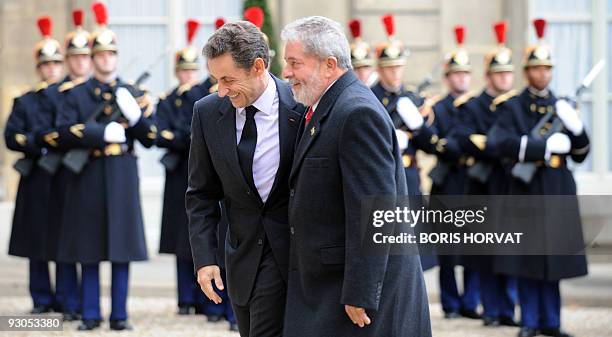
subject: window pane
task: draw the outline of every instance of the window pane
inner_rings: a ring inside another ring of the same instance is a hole
[[[167,0],[131,0],[127,1],[123,0],[107,0],[109,16],[110,18],[131,16],[136,17],[159,16],[167,16]]]
[[[572,15],[570,14],[591,15],[591,0],[534,0],[534,12],[537,16],[541,15],[545,17],[548,15]]]
[[[585,129],[589,136],[592,143],[592,102],[583,102],[580,106],[580,116],[584,124]],[[575,171],[592,171],[592,158],[595,150],[591,147],[590,152],[585,161],[579,164],[571,162],[571,159],[569,166]]]
[[[608,26],[607,38],[608,44],[608,55],[606,65],[608,77],[608,90],[611,94],[612,92],[612,24],[611,22]],[[612,11],[612,4],[608,7],[610,11],[611,9]],[[608,1],[612,2],[612,0]]]
[[[573,95],[577,86],[588,72],[592,65],[592,51],[591,28],[590,24],[564,23],[550,23],[544,40],[551,46],[553,61],[556,65],[553,69],[553,76],[551,87],[557,95]],[[536,42],[535,34],[533,34],[531,44]]]
[[[191,17],[198,17],[207,21],[212,24],[217,17],[221,16],[226,18],[226,21],[229,18],[234,19],[241,17],[243,9],[242,1],[197,0],[185,0],[185,15]]]

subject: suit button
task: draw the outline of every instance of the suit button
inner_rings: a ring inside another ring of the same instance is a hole
[[[251,194],[252,193],[248,190],[246,190],[245,193],[250,196]]]
[[[263,239],[259,238],[257,242],[257,243],[259,246],[263,245]]]
[[[291,189],[290,192],[290,197],[293,197],[295,193],[294,189]]]
[[[290,228],[290,232],[293,236],[295,233],[294,228],[292,225]]]

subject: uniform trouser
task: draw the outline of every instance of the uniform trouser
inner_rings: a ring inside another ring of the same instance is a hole
[[[177,257],[176,259],[177,277],[177,284],[178,306],[203,306],[205,303],[205,297],[198,284],[193,271],[193,263],[191,259],[185,259]]]
[[[51,285],[48,261],[29,259],[29,289],[33,302],[34,306],[51,306],[54,302],[54,294]]]
[[[514,316],[514,311],[517,300],[517,286],[515,278],[504,275],[500,275],[485,271],[480,271],[479,276],[481,297],[481,301],[483,306],[483,316],[494,318],[504,317],[513,318]]]
[[[270,247],[266,240],[261,260],[259,264],[257,273],[251,296],[246,306],[232,305],[237,321],[239,331],[241,337],[281,337],[282,335],[285,310],[286,294],[286,284],[282,277],[281,273],[276,264]]]
[[[76,264],[64,263],[56,263],[56,295],[57,301],[61,304],[63,312],[74,313],[80,310],[80,292],[79,288]]]
[[[534,328],[560,328],[560,322],[561,301],[558,281],[547,281],[519,278],[518,281],[519,299],[521,310],[521,325],[525,327]]]
[[[100,309],[100,291],[99,268],[99,264],[82,264],[82,316],[83,320],[102,320]],[[129,263],[112,263],[111,301],[112,299],[110,320],[127,320],[127,301],[129,273]]]
[[[459,294],[455,276],[455,268],[454,263],[450,263],[444,256],[439,256],[440,268],[439,272],[440,290],[442,308],[444,312],[455,312],[461,310],[476,310],[480,300],[478,273],[467,268],[464,268],[463,277],[463,283],[464,287],[463,295]]]

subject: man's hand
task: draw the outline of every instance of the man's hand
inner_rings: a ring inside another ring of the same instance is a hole
[[[223,282],[221,277],[220,268],[216,265],[210,265],[198,269],[197,274],[197,280],[202,290],[207,297],[216,304],[222,303],[222,300],[216,292],[212,286],[212,281],[214,281],[216,286],[219,290],[223,290],[224,288]]]
[[[345,310],[352,322],[362,328],[371,323],[370,319],[367,315],[364,308],[356,307],[349,305],[345,305]]]

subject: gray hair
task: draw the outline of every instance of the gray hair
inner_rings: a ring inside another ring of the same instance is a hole
[[[312,16],[299,19],[288,24],[281,32],[281,38],[283,42],[296,41],[301,42],[305,52],[322,60],[331,56],[336,58],[338,63],[338,67],[345,70],[352,68],[349,43],[344,33],[341,25],[337,22],[325,17],[319,16]]]
[[[237,22],[226,23],[211,36],[203,48],[202,53],[205,58],[210,59],[229,53],[239,68],[248,69],[252,67],[257,58],[262,58],[267,69],[269,62],[269,47],[262,32],[253,24],[247,21],[235,21]]]

